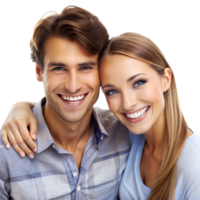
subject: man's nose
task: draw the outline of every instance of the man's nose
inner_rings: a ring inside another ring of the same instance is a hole
[[[75,71],[71,71],[67,74],[69,75],[66,77],[65,85],[65,89],[70,93],[75,93],[79,91],[81,87],[81,81],[79,76],[77,72]]]

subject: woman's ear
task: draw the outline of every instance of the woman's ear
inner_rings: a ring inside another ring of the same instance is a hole
[[[36,65],[36,77],[39,82],[43,81],[42,76],[42,71],[39,65],[38,64],[37,62]]]
[[[170,68],[165,68],[163,76],[163,92],[165,92],[169,89],[171,84],[171,80],[172,72]]]

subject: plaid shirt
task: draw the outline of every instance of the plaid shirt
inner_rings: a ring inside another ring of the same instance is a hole
[[[38,149],[38,153],[35,154],[35,158],[31,160],[27,157],[21,159],[12,147],[8,151],[4,146],[2,141],[0,139],[0,200],[10,199],[19,200],[44,200],[48,199],[67,200],[113,200],[118,198],[118,194],[119,186],[126,163],[130,148],[129,132],[114,116],[110,111],[102,110],[98,108],[94,108],[92,118],[93,124],[93,128],[85,149],[82,159],[80,170],[77,167],[76,163],[72,154],[56,145],[49,131],[42,114],[42,105],[40,101],[33,109],[33,113],[37,120],[38,124],[38,134],[36,142]]]

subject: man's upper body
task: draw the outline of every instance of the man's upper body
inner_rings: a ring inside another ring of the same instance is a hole
[[[84,151],[79,169],[74,158],[73,154],[57,146],[53,139],[45,122],[42,111],[42,105],[44,106],[46,99],[44,99],[34,107],[32,111],[38,123],[38,136],[36,142],[38,149],[34,159],[30,159],[26,157],[22,159],[12,147],[8,151],[0,140],[0,199],[3,200],[11,199],[20,200],[43,200],[47,199],[74,200],[85,200],[96,199],[101,200],[108,199],[110,200],[117,199],[119,186],[126,163],[130,148],[130,139],[128,131],[123,124],[120,123],[110,111],[101,110],[98,108],[93,108],[92,119],[92,129]]]
[[[116,199],[122,174],[126,163],[126,159],[129,151],[130,145],[129,137],[127,129],[117,121],[114,116],[109,113],[98,110],[93,110],[93,106],[98,98],[100,85],[98,67],[98,58],[99,54],[108,40],[108,34],[106,29],[96,16],[83,9],[71,6],[66,8],[59,14],[53,14],[44,18],[37,23],[35,27],[32,39],[30,43],[32,60],[36,63],[36,75],[38,81],[43,82],[46,101],[41,105],[39,102],[32,112],[38,121],[38,138],[36,142],[38,146],[38,152],[32,160],[28,158],[21,159],[16,152],[12,148],[7,152],[1,141],[0,145],[0,182],[0,199],[17,199],[21,200],[30,199],[36,200],[37,199],[87,199]],[[21,142],[23,139],[20,134],[23,131],[10,124]],[[18,145],[18,153],[23,145]],[[1,134],[6,130],[6,126]],[[27,126],[31,124],[26,123]],[[30,125],[30,132],[32,128]]]

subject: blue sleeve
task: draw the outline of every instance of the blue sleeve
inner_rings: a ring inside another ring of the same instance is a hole
[[[195,200],[200,199],[200,136],[195,134],[192,135],[192,136],[187,139],[184,146],[179,158],[177,165],[177,175],[176,194],[176,199],[193,200]]]
[[[9,198],[9,196],[5,188],[5,183],[0,177],[0,199],[3,200],[8,200]]]
[[[5,147],[1,139],[0,140],[0,200],[7,200],[9,199],[9,195],[6,189],[5,176],[5,172],[6,164],[5,164],[6,162],[4,158],[4,153],[6,152],[2,151],[6,148]],[[0,139],[1,137],[1,129],[0,131]]]
[[[200,199],[200,166],[199,161],[197,165],[194,163],[192,164],[196,165],[195,168],[191,169],[193,170],[192,173],[186,174],[188,175],[185,175],[189,177],[186,177],[186,181],[188,181],[187,187],[186,189],[185,200],[195,200]]]

